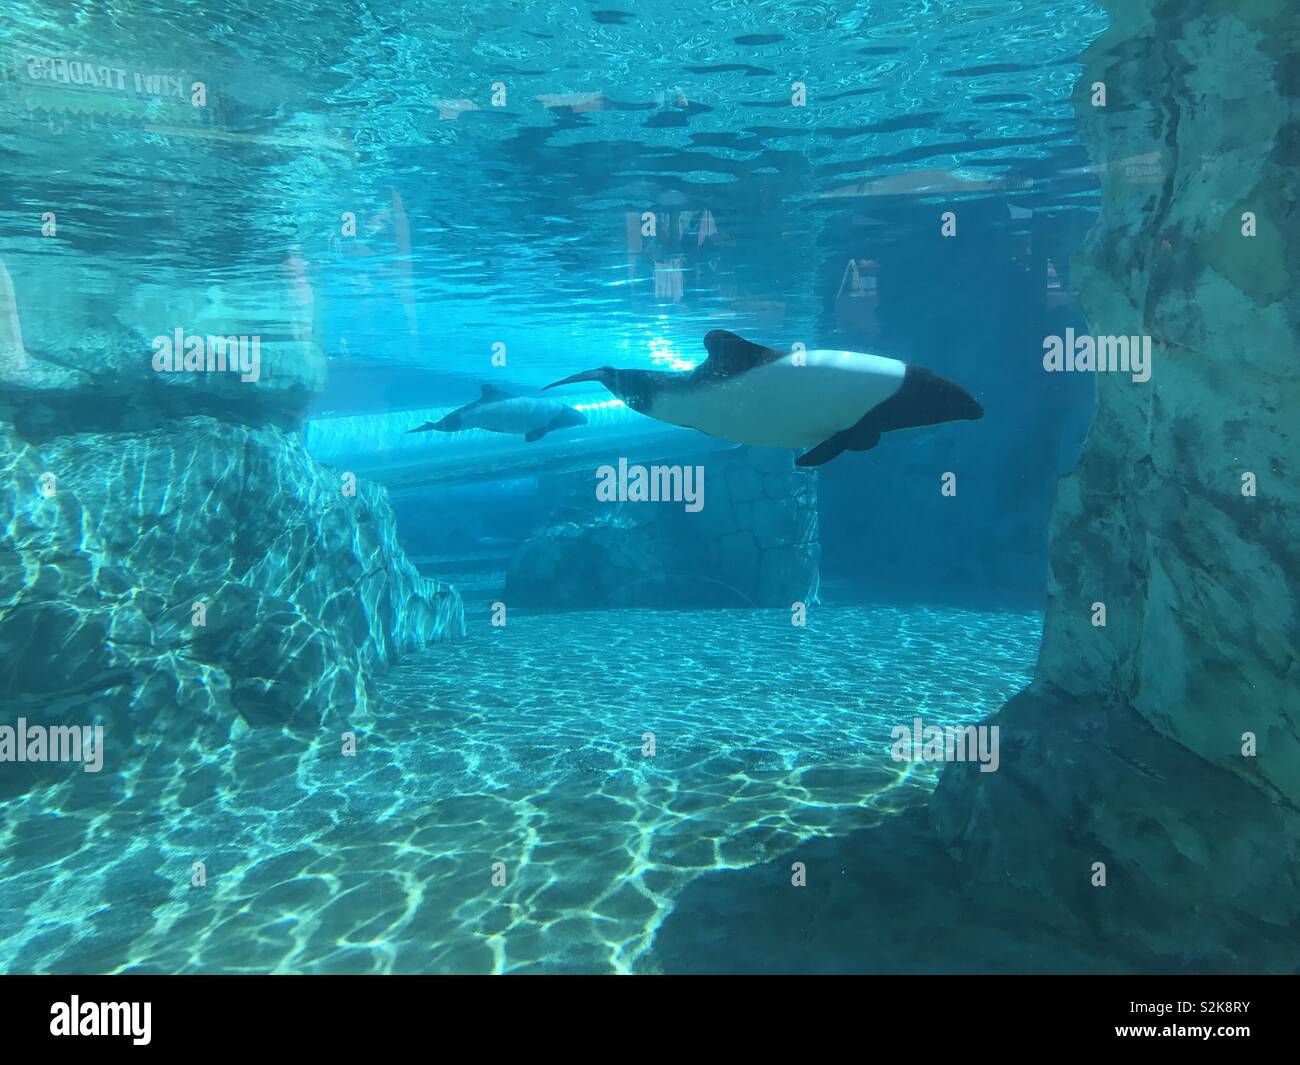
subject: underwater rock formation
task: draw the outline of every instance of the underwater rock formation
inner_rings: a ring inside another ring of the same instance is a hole
[[[36,448],[0,426],[0,459],[4,466],[0,519],[6,542],[0,556],[0,656],[6,713],[104,722],[110,743],[146,744],[166,738],[189,743],[207,724],[215,744],[227,741],[237,720],[315,730],[324,712],[357,726],[366,701],[367,672],[446,634],[464,632],[459,598],[454,590],[419,576],[395,543],[392,510],[384,491],[360,482],[353,497],[341,492],[340,478],[309,459],[298,436],[272,427],[253,428],[193,417],[164,432],[60,435]]]
[[[1118,953],[1168,967],[1294,969],[1300,940],[1300,624],[1300,423],[1300,299],[1296,296],[1295,204],[1300,194],[1300,84],[1295,77],[1300,32],[1290,0],[1229,9],[1220,4],[1109,4],[1112,27],[1088,52],[1076,99],[1085,143],[1103,176],[1103,212],[1074,268],[1077,291],[1094,335],[1151,335],[1155,352],[1151,381],[1139,384],[1123,374],[1098,374],[1098,413],[1076,471],[1060,483],[1051,524],[1051,573],[1044,641],[1034,685],[993,719],[1008,744],[1001,771],[987,776],[946,769],[933,805],[934,822],[967,876],[999,902],[1071,935],[1108,940]],[[1092,863],[1105,862],[1107,887],[1091,887]],[[1107,107],[1090,105],[1097,82],[1106,86]],[[1105,626],[1095,624],[1097,602],[1105,605]],[[1173,86],[1173,96],[1152,96],[1155,86]]]
[[[790,607],[793,602],[816,602],[819,580],[819,556],[816,473],[794,469],[789,452],[772,449],[738,449],[710,454],[702,463],[705,487],[702,507],[694,513],[673,502],[604,504],[596,501],[589,475],[566,482],[571,489],[561,506],[586,516],[553,524],[530,538],[513,557],[507,573],[505,600],[527,608],[578,609],[618,606],[669,607],[702,606]]]
[[[273,286],[229,285],[202,292],[122,278],[106,283],[101,271],[71,261],[60,272],[61,284],[50,283],[45,257],[14,255],[0,273],[0,418],[14,422],[23,438],[37,441],[59,434],[164,428],[185,415],[202,414],[245,424],[273,424],[296,429],[312,396],[325,386],[326,363],[319,345],[310,339],[311,327]],[[183,364],[160,372],[154,363],[163,339],[173,346],[178,330],[183,339],[216,337],[248,340],[249,374],[229,369],[185,372]]]
[[[108,753],[130,751],[129,763],[146,774],[152,756],[201,760],[251,725],[286,726],[308,740],[326,725],[364,727],[371,671],[440,638],[465,632],[460,598],[453,588],[420,576],[397,544],[393,513],[385,490],[361,481],[353,486],[309,457],[297,424],[301,407],[325,369],[318,347],[306,341],[267,342],[257,382],[211,373],[155,373],[149,345],[135,332],[113,328],[57,359],[11,327],[0,331],[0,687],[3,724],[23,715],[34,721],[104,725]],[[10,791],[75,771],[65,764],[11,765],[3,780]]]
[[[795,971],[1042,971],[1295,972],[1300,954],[1300,595],[1300,313],[1294,252],[1300,183],[1300,29],[1291,0],[1242,5],[1114,2],[1110,29],[1088,49],[1075,97],[1085,142],[1103,178],[1103,212],[1074,268],[1075,286],[1094,335],[1152,336],[1155,366],[1145,384],[1116,373],[1097,374],[1097,414],[1078,466],[1058,484],[1051,525],[1049,604],[1035,682],[986,723],[1001,728],[1001,768],[985,774],[973,762],[945,766],[928,814],[804,848],[769,866],[693,884],[660,934],[651,968],[697,969],[710,941],[750,942],[745,969]],[[790,860],[808,862],[809,889],[791,901]],[[1091,104],[1097,82],[1105,83],[1106,107]]]

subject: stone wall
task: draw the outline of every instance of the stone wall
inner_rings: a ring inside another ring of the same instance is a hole
[[[1084,139],[1102,176],[1104,211],[1074,266],[1075,285],[1094,335],[1151,335],[1156,339],[1151,380],[1099,374],[1096,418],[1076,469],[1059,482],[1051,518],[1049,600],[1036,681],[986,723],[1000,729],[1000,766],[986,774],[974,762],[947,764],[928,806],[847,836],[810,842],[769,865],[699,878],[678,899],[644,965],[650,971],[711,971],[719,942],[727,942],[730,967],[762,972],[1296,972],[1300,959],[1300,626],[1300,302],[1296,295],[1300,146],[1300,33],[1292,0],[1241,2],[1112,0],[1112,28],[1089,48],[1075,97]],[[792,860],[806,863],[809,887],[793,892],[788,885]],[[1258,237],[1243,236],[1243,212],[1256,215]],[[1107,107],[1091,106],[1095,82],[1106,84]],[[1247,473],[1255,475],[1256,494],[1242,494]]]
[[[1059,485],[1052,521],[1050,595],[1043,646],[1034,686],[996,716],[1005,743],[1001,771],[986,776],[947,769],[932,806],[943,842],[990,905],[1018,907],[1026,923],[1041,922],[1147,967],[1294,970],[1300,953],[1300,642],[1300,315],[1295,248],[1300,238],[1300,29],[1291,0],[1243,4],[1196,0],[1177,4],[1109,2],[1113,26],[1088,52],[1076,99],[1086,144],[1103,175],[1104,212],[1075,266],[1075,286],[1094,335],[1151,335],[1155,342],[1153,376],[1145,385],[1118,374],[1098,376],[1098,412],[1078,468]],[[1093,862],[1106,864],[1107,887],[1091,887]],[[1106,108],[1090,104],[1096,82],[1106,84]],[[1243,235],[1245,212],[1254,214],[1258,236]],[[1094,603],[1105,603],[1106,626],[1094,626]]]
[[[624,606],[688,607],[695,606],[790,607],[792,603],[817,601],[820,553],[816,472],[795,469],[791,453],[775,449],[742,448],[673,461],[702,467],[704,474],[703,504],[695,513],[674,502],[600,503],[596,498],[593,471],[557,479],[550,487],[556,520],[527,541],[510,563],[505,592],[506,603],[530,608],[577,609]]]
[[[453,588],[419,576],[398,545],[387,493],[363,481],[349,492],[342,476],[308,457],[298,423],[304,403],[324,378],[324,358],[311,339],[268,340],[258,382],[205,373],[156,374],[147,336],[128,323],[142,300],[159,301],[150,321],[187,322],[187,332],[257,333],[266,325],[253,300],[226,299],[220,327],[206,310],[214,296],[136,292],[132,311],[96,303],[104,317],[78,344],[49,324],[59,275],[53,264],[49,275],[15,270],[16,280],[0,287],[0,669],[0,723],[102,724],[119,773],[147,775],[152,761],[190,758],[200,764],[251,726],[285,727],[308,743],[323,728],[363,728],[367,722],[371,672],[432,641],[465,632],[460,598]],[[36,780],[79,775],[77,766],[7,765],[3,788],[19,792]],[[263,316],[283,315],[283,308],[262,306]]]

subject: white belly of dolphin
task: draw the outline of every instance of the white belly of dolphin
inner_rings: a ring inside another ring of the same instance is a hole
[[[727,379],[698,387],[664,391],[648,413],[661,420],[688,427],[741,444],[795,448],[809,448],[854,425],[876,405],[893,395],[902,385],[906,367],[901,361],[862,353],[817,349],[804,353],[804,365],[795,365],[793,354]]]

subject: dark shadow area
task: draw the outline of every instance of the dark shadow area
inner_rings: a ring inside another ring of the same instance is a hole
[[[1041,609],[1046,589],[1048,516],[1056,479],[1074,465],[1093,414],[1094,382],[1086,375],[1046,374],[1041,363],[1044,337],[1087,328],[1069,292],[1069,260],[1095,215],[1080,209],[1042,216],[1001,198],[953,204],[953,235],[943,236],[940,205],[913,199],[872,202],[866,197],[828,229],[827,272],[820,290],[834,294],[823,309],[821,342],[895,357],[957,380],[980,400],[987,414],[978,423],[952,424],[887,436],[869,453],[848,453],[821,470],[820,498],[824,551],[822,576],[850,601],[925,602],[980,608]]]

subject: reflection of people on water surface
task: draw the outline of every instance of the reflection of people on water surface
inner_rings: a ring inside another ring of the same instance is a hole
[[[401,303],[409,336],[418,339],[418,320],[415,307],[411,227],[400,192],[390,188],[390,205],[371,212],[357,221],[357,235],[349,236],[339,228],[332,232],[329,241],[331,254],[335,261],[377,259],[373,267],[347,273],[346,280],[356,294],[375,297],[371,300],[359,301],[359,306],[365,308],[365,317],[379,327],[379,332],[391,332],[391,323],[385,310],[375,304],[393,296]]]
[[[721,270],[719,251],[721,239],[716,220],[710,208],[703,207],[688,209],[662,209],[654,215],[654,233],[646,236],[642,216],[632,213],[627,214],[627,239],[629,279],[637,278],[637,260],[647,254],[652,261],[655,300],[678,303],[690,295],[715,290]],[[686,201],[679,194],[667,199],[667,207],[682,207]]]
[[[26,370],[28,365],[14,289],[10,275],[2,260],[0,260],[0,370]]]
[[[314,290],[308,276],[309,264],[303,257],[301,246],[295,243],[290,248],[282,264],[289,290],[287,302],[290,316],[289,327],[296,341],[310,340],[315,332],[315,299]]]
[[[850,258],[842,274],[835,300],[837,322],[840,330],[867,338],[874,338],[880,334],[881,329],[877,316],[879,297],[877,288],[880,268],[878,263],[869,258]]]

